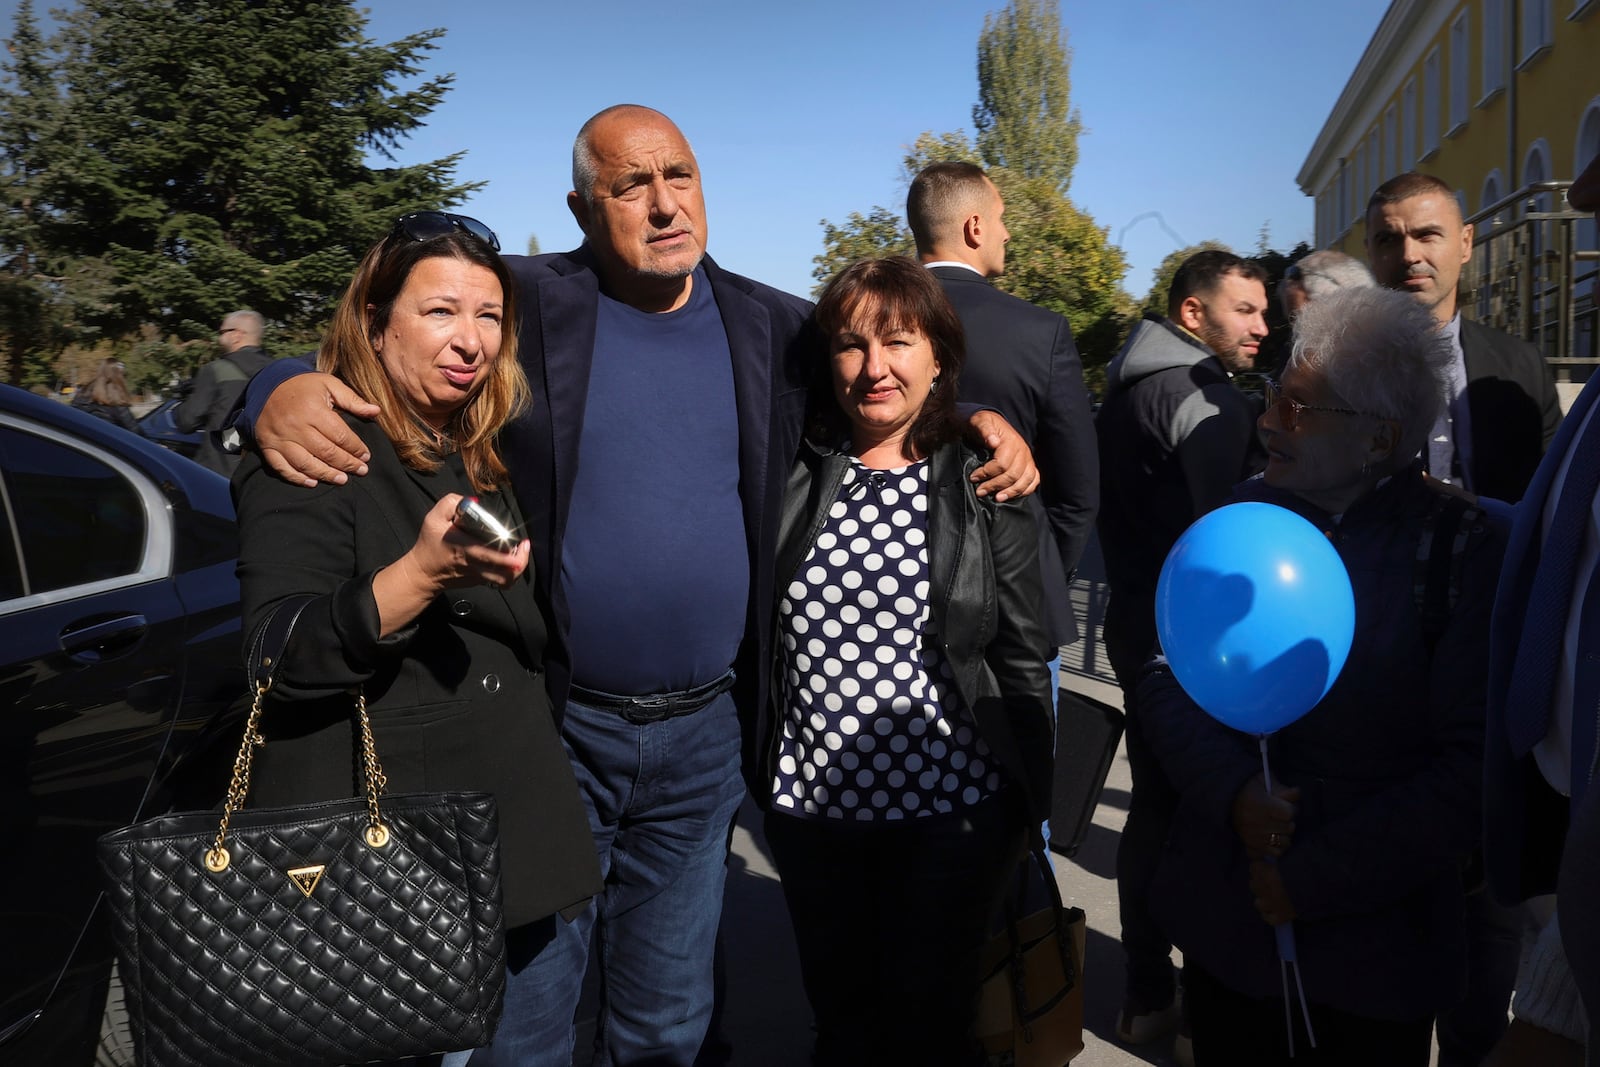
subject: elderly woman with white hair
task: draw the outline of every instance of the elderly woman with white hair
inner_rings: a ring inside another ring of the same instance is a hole
[[[1316,1049],[1310,1048],[1297,996],[1293,1006],[1295,1064],[1428,1065],[1432,1018],[1462,995],[1465,970],[1463,870],[1479,839],[1488,628],[1503,541],[1465,494],[1425,479],[1418,457],[1442,400],[1448,355],[1428,312],[1404,295],[1377,288],[1333,292],[1300,312],[1293,351],[1258,423],[1270,458],[1264,475],[1236,487],[1234,501],[1266,501],[1296,512],[1325,532],[1346,565],[1355,592],[1356,633],[1344,670],[1316,708],[1269,738],[1274,793],[1265,792],[1257,740],[1219,725],[1188,698],[1159,659],[1147,670],[1138,696],[1156,752],[1182,797],[1152,893],[1152,910],[1185,955],[1185,994],[1196,1064],[1289,1064],[1286,1013],[1273,925],[1293,922]]]

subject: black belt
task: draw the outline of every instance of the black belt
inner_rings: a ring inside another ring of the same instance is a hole
[[[571,699],[578,703],[601,710],[614,712],[632,724],[648,724],[695,712],[709,704],[713,699],[731,688],[735,680],[735,672],[731,669],[722,676],[709,683],[687,690],[637,696],[627,696],[590,690],[575,684],[570,686]]]

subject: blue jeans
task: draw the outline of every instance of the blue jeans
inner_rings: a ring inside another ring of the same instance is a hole
[[[493,1044],[472,1054],[471,1067],[569,1067],[573,1059],[574,1023],[593,933],[598,932],[601,975],[595,1065],[640,1064],[690,1067],[703,1040],[711,1013],[713,948],[722,904],[729,830],[745,791],[740,772],[740,727],[731,695],[724,693],[698,712],[650,724],[633,725],[616,714],[569,701],[561,731],[585,802],[605,881],[603,893],[571,924],[556,918],[516,930],[508,939],[508,978],[504,1016]]]

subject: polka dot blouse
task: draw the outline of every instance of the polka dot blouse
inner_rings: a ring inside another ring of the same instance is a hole
[[[896,820],[944,813],[970,806],[1000,789],[999,767],[962,706],[930,625],[927,502],[928,460],[888,471],[874,471],[853,460],[816,540],[780,602],[785,704],[772,797],[777,810],[802,816],[863,821]]]

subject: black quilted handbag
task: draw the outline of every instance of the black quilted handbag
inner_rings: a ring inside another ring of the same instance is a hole
[[[350,1064],[478,1047],[489,1042],[500,1014],[505,981],[496,806],[487,793],[438,793],[386,796],[364,699],[355,695],[366,796],[296,807],[243,810],[264,702],[278,657],[307,598],[298,598],[274,611],[253,640],[255,696],[223,811],[174,814],[138,823],[101,837],[98,854],[109,885],[113,929],[138,1062],[145,1067],[189,1067]]]

